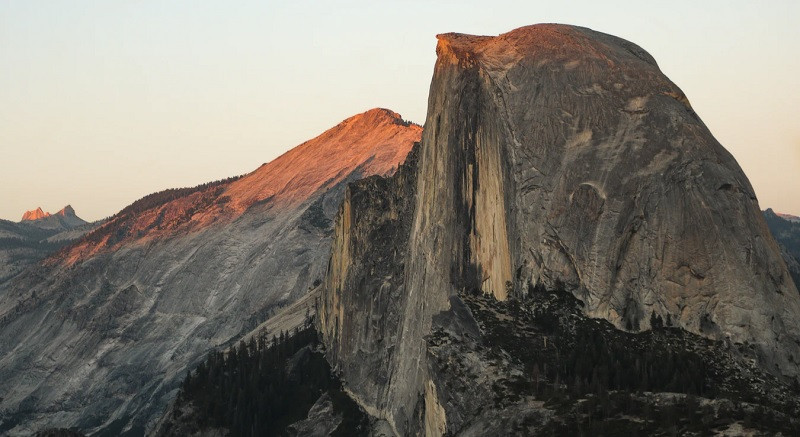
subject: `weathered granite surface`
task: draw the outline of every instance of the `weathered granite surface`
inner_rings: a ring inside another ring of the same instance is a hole
[[[389,392],[394,388],[393,375],[405,360],[397,358],[406,339],[416,346],[422,332],[410,332],[415,326],[405,327],[406,320],[416,320],[414,302],[409,295],[406,273],[409,263],[408,240],[414,213],[418,145],[409,154],[406,161],[391,178],[367,178],[349,186],[339,211],[334,229],[332,253],[317,310],[317,325],[327,349],[326,356],[341,377],[345,388],[367,413],[378,419],[387,419],[390,424],[396,423],[394,407],[399,407],[402,415],[414,412],[406,411]],[[412,365],[423,365],[417,360]]]
[[[583,302],[585,315],[608,320],[619,329],[630,331],[649,330],[651,314],[670,319],[676,327],[713,339],[753,345],[761,368],[782,377],[797,377],[800,352],[800,298],[764,221],[750,183],[732,156],[716,141],[679,88],[660,71],[653,57],[633,43],[588,29],[562,25],[534,25],[494,37],[447,34],[438,36],[437,59],[430,91],[428,112],[414,180],[412,165],[389,180],[369,180],[352,186],[339,213],[318,321],[330,359],[353,396],[371,416],[386,420],[397,434],[441,434],[447,427],[447,413],[428,363],[426,342],[436,314],[453,311],[458,292],[480,290],[500,300],[523,295],[534,283],[556,288],[561,283]],[[474,331],[465,315],[452,329],[461,336]]]
[[[227,345],[263,322],[275,311],[299,299],[323,279],[328,258],[333,222],[347,183],[374,174],[391,175],[420,136],[421,127],[404,121],[398,114],[384,109],[375,109],[353,117],[243,177],[190,192],[146,208],[133,208],[112,218],[92,234],[9,283],[0,297],[0,434],[25,435],[49,427],[76,428],[88,433],[141,435],[151,427],[173,397],[181,380],[210,350]]]

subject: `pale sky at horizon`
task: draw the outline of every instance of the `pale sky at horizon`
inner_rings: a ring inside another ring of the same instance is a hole
[[[348,117],[374,107],[387,107],[422,125],[435,58],[436,33],[452,32],[494,35],[525,25],[545,22],[574,23],[636,42],[656,58],[662,71],[680,87],[716,138],[734,155],[755,188],[761,208],[800,215],[800,127],[795,112],[800,100],[798,73],[800,65],[800,2],[693,1],[653,2],[518,2],[506,1],[368,2],[54,1],[0,1],[0,218],[18,221],[25,211],[39,206],[53,213],[70,203],[83,219],[94,220],[109,216],[144,195],[168,188],[189,186],[246,173]]]

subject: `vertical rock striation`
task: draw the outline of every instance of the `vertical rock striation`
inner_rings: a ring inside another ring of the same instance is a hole
[[[714,339],[753,344],[759,352],[762,366],[775,374],[796,377],[800,335],[800,298],[762,217],[752,187],[733,157],[718,143],[693,110],[683,92],[660,71],[653,57],[633,43],[588,29],[561,25],[534,25],[494,37],[447,34],[438,36],[437,60],[430,90],[428,112],[413,185],[413,161],[393,179],[363,182],[352,187],[340,212],[318,321],[332,361],[352,393],[370,413],[387,421],[398,434],[423,433],[440,434],[446,423],[427,364],[425,338],[439,312],[458,313],[457,291],[481,290],[501,301],[536,284],[563,284],[584,303],[587,316],[607,319],[621,330],[647,330],[653,313],[691,332]],[[454,330],[468,333],[469,316]]]
[[[332,245],[332,254],[318,307],[318,326],[326,345],[329,359],[349,384],[345,387],[370,415],[395,422],[390,406],[393,399],[386,394],[395,370],[390,364],[401,350],[405,339],[420,338],[404,333],[405,313],[410,303],[409,295],[405,286],[409,238],[415,205],[417,146],[410,152],[406,161],[391,178],[372,177],[351,184],[346,192],[336,220]]]

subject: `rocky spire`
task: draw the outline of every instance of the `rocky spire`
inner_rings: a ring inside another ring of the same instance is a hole
[[[68,205],[56,213],[56,215],[67,217],[76,217],[76,215],[75,211],[71,205]]]
[[[23,215],[21,221],[28,221],[37,220],[51,216],[50,212],[44,212],[41,207],[34,210],[26,211]]]

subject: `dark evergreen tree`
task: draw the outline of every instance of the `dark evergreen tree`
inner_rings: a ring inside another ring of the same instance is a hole
[[[223,428],[238,436],[256,435],[260,436],[283,435],[288,425],[305,418],[310,408],[323,392],[327,391],[334,399],[335,408],[348,410],[346,416],[348,429],[345,434],[362,433],[366,428],[364,416],[351,400],[341,392],[338,380],[331,373],[329,367],[319,349],[319,339],[309,320],[305,327],[297,330],[291,335],[284,331],[270,343],[265,336],[235,345],[226,353],[215,351],[192,372],[188,374],[182,385],[178,398],[178,403],[192,405],[198,414],[193,418],[201,428]]]

